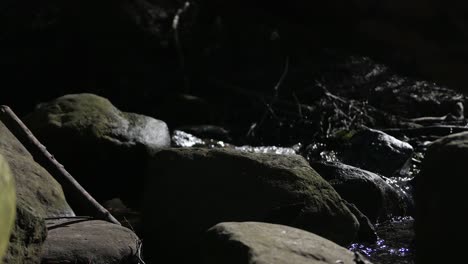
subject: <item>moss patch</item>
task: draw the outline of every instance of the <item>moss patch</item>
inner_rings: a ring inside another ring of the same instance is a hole
[[[14,179],[11,173],[8,165],[2,156],[0,154],[0,264],[7,248],[10,235],[12,230],[15,217],[16,200]]]

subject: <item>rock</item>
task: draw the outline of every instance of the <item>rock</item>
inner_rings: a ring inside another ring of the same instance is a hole
[[[15,225],[13,232],[11,236],[8,250],[4,260],[5,264],[39,264],[41,260],[41,253],[44,242],[47,236],[47,229],[43,218],[36,215],[32,212],[32,208],[28,208],[21,200],[18,200]]]
[[[130,208],[125,205],[119,198],[115,198],[110,200],[106,201],[102,204],[123,226],[129,228],[137,234],[141,234],[141,214],[139,208],[135,209]]]
[[[466,198],[466,186],[468,182],[466,177],[468,154],[468,133],[464,132],[444,137],[432,143],[427,150],[421,169],[421,173],[418,177],[416,183],[416,213],[415,222],[417,263],[443,263],[446,258],[445,252],[451,252],[451,257],[463,259],[466,249],[463,243],[452,243],[448,241],[461,241],[468,236],[468,228],[466,224],[468,219],[464,213],[468,209],[468,205],[464,202]]]
[[[170,145],[170,136],[166,124],[162,121],[149,117],[132,113],[121,112],[106,99],[92,94],[73,94],[61,97],[49,102],[38,105],[37,109],[25,118],[26,123],[35,134],[87,190],[100,201],[118,197],[133,201],[138,199],[135,195],[141,187],[143,169],[147,157],[146,148],[166,147]]]
[[[16,217],[15,226],[11,235],[9,248],[4,262],[13,264],[20,263],[39,263],[42,246],[47,234],[46,228],[43,218],[47,217],[66,216],[72,216],[75,214],[66,201],[62,188],[58,183],[46,170],[36,163],[31,155],[1,121],[0,124],[0,153],[8,163],[15,181],[17,198],[16,209]],[[2,206],[0,210],[4,210]]]
[[[0,153],[8,163],[15,180],[18,204],[35,215],[41,217],[72,216],[75,214],[66,201],[63,191],[60,185],[46,170],[36,163],[31,155],[1,121],[0,123]]]
[[[410,158],[413,152],[413,147],[409,144],[393,137],[380,131],[372,129],[367,129],[356,132],[349,141],[350,146],[342,155],[343,162],[363,169],[382,174],[387,177],[392,175],[402,169]]]
[[[463,95],[453,90],[438,86],[433,83],[425,81],[416,81],[412,82],[405,78],[399,79],[393,75],[388,84],[392,81],[396,82],[392,85],[381,85],[372,92],[371,98],[369,98],[369,103],[376,106],[383,110],[397,114],[400,116],[409,118],[432,117],[437,117],[446,116],[447,119],[451,118],[455,120],[464,118],[464,107],[463,103],[465,99]],[[375,79],[383,77],[376,75]],[[413,120],[418,122],[418,119]]]
[[[381,177],[371,172],[337,162],[331,162],[329,163],[312,163],[311,165],[324,179],[328,181],[339,194],[347,201],[352,203],[374,223],[383,220],[391,218],[393,216],[400,216],[406,214],[406,207],[404,197],[401,197],[399,193]]]
[[[265,223],[253,222],[228,222],[218,224],[211,228],[207,231],[203,245],[203,253],[204,264],[216,264],[220,263],[229,264],[268,264],[273,263],[316,264],[334,264],[338,263],[349,264],[359,263],[366,264],[371,264],[360,255],[358,255],[362,262],[355,262],[355,254],[331,241],[314,234],[298,229],[286,226]]]
[[[76,219],[65,219],[59,220],[48,221],[48,225],[49,233],[44,245],[41,264],[69,263],[84,264],[128,264],[137,263],[136,254],[138,253],[140,240],[132,231],[124,227],[103,221],[98,220]]]
[[[16,205],[16,196],[14,179],[7,163],[0,154],[0,264],[7,249],[10,236],[13,226],[15,217]]]
[[[357,241],[362,242],[370,243],[374,243],[377,242],[378,237],[374,226],[367,216],[362,213],[355,205],[346,201],[344,201],[349,210],[355,215],[358,220],[359,224],[359,228],[357,236]]]
[[[171,257],[182,257],[179,252],[196,252],[201,234],[211,226],[224,221],[258,221],[282,224],[296,227],[310,231],[343,245],[352,241],[355,237],[359,226],[356,218],[343,203],[341,198],[330,185],[317,174],[302,157],[295,155],[283,155],[248,153],[224,149],[206,149],[188,148],[186,149],[169,149],[156,152],[151,159],[148,170],[143,215],[145,250],[151,254],[167,254]],[[149,256],[150,260],[155,256]]]

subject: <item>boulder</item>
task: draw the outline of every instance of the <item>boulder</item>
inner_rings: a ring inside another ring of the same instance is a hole
[[[364,129],[355,133],[349,140],[349,147],[342,154],[342,159],[344,163],[348,164],[389,177],[401,170],[410,158],[413,152],[413,147],[409,144],[385,133],[381,131],[372,129]]]
[[[466,224],[468,219],[464,213],[468,208],[466,201],[466,187],[468,180],[466,176],[468,155],[468,133],[464,132],[444,137],[432,143],[429,147],[422,165],[421,172],[416,181],[416,215],[415,222],[417,263],[443,263],[446,258],[445,252],[451,252],[451,256],[455,259],[464,257],[465,249],[464,243],[456,243],[452,241],[461,241],[468,236],[468,228]]]
[[[148,167],[143,216],[145,251],[151,254],[168,254],[168,257],[174,257],[186,252],[197,252],[200,235],[211,226],[224,221],[260,221],[288,225],[310,231],[343,245],[352,241],[356,236],[359,225],[355,216],[351,213],[335,190],[312,169],[304,158],[297,155],[283,155],[250,153],[224,149],[181,148],[163,150],[154,153]],[[147,256],[153,262],[154,256]]]
[[[1,121],[0,123],[0,153],[8,163],[16,183],[16,188],[18,204],[25,207],[25,209],[40,217],[72,216],[75,214],[66,201],[63,191],[59,183],[42,167],[37,163],[31,155]]]
[[[41,253],[44,242],[47,236],[47,231],[44,219],[36,215],[35,212],[20,200],[18,200],[16,211],[16,217],[15,226],[11,235],[8,250],[4,260],[5,264],[39,264],[41,260]]]
[[[137,263],[140,252],[140,247],[141,243],[138,237],[130,230],[124,227],[107,222],[98,220],[78,219],[63,219],[47,221],[48,229],[48,236],[44,244],[41,264],[69,263],[80,264],[128,264]]]
[[[129,200],[139,200],[135,195],[141,187],[143,170],[147,157],[146,148],[166,147],[170,145],[170,137],[168,129],[164,122],[147,116],[123,112],[114,107],[107,99],[91,94],[73,94],[60,97],[49,102],[38,105],[35,111],[28,115],[24,120],[39,139],[48,147],[50,151],[91,194],[100,201],[111,199],[117,197]]]
[[[357,240],[358,242],[373,243],[377,242],[378,238],[375,228],[375,227],[366,215],[365,215],[353,204],[346,201],[344,201],[347,207],[356,217],[359,223],[359,228],[356,241]]]
[[[208,230],[205,236],[203,247],[203,254],[204,264],[216,264],[220,263],[229,264],[259,264],[282,263],[309,264],[334,264],[338,263],[349,264],[359,263],[364,264],[370,264],[370,262],[360,255],[356,255],[352,252],[326,239],[315,234],[291,227],[273,224],[254,222],[228,222],[218,224]]]
[[[371,172],[341,163],[337,162],[332,162],[324,163],[319,162],[310,164],[324,179],[328,181],[339,194],[345,200],[356,205],[358,209],[374,223],[380,220],[385,220],[395,216],[405,215],[408,207],[405,203],[405,199],[390,185],[381,177]]]
[[[14,179],[7,163],[0,154],[0,264],[7,249],[10,236],[13,226],[15,217],[16,205],[16,199],[15,186]]]
[[[42,246],[47,234],[46,228],[43,218],[47,217],[66,216],[74,216],[74,212],[67,203],[62,189],[58,182],[43,168],[37,163],[31,155],[2,122],[0,122],[0,154],[9,165],[16,187],[16,218],[15,225],[10,240],[10,244],[5,259],[5,263],[39,263]],[[0,210],[4,210],[3,205]]]

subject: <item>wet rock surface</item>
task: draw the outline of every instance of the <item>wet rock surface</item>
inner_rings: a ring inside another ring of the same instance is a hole
[[[413,152],[413,148],[409,143],[399,140],[394,137],[377,130],[368,129],[355,132],[349,140],[349,147],[342,152],[341,159],[344,163],[352,165],[387,176],[387,177],[392,176],[404,167],[405,163],[409,160]]]
[[[375,243],[355,243],[348,248],[353,251],[359,252],[370,259],[373,263],[392,264],[397,263],[406,264],[410,264],[414,263],[415,255],[415,244],[414,223],[414,219],[410,217],[395,217],[395,218],[379,223],[375,227],[379,237]]]
[[[361,212],[369,218],[373,222],[382,221],[390,218],[393,216],[407,215],[408,206],[404,204],[404,198],[390,185],[380,176],[371,172],[340,163],[336,162],[334,163],[311,163],[311,165],[323,178],[327,180],[340,195],[345,200],[357,206]]]

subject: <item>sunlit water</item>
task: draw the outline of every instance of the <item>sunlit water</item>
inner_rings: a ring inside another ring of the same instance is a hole
[[[201,139],[195,136],[185,132],[177,130],[173,132],[172,140],[173,146],[178,147],[193,147],[216,148],[228,148],[237,150],[245,152],[256,153],[262,153],[284,155],[293,155],[298,154],[299,149],[301,148],[301,144],[297,144],[291,147],[264,146],[237,146],[226,143],[222,141],[213,140],[207,139]]]

